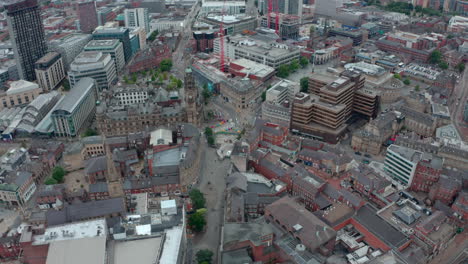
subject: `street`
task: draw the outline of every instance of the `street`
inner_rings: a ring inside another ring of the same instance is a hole
[[[461,76],[459,82],[454,89],[454,91],[451,96],[452,101],[451,114],[452,122],[457,129],[459,133],[463,140],[468,140],[468,125],[463,120],[463,113],[466,103],[468,99],[468,67]]]
[[[221,243],[220,238],[221,233],[220,233],[224,215],[224,191],[226,184],[226,178],[231,165],[230,160],[219,161],[214,148],[210,148],[206,145],[206,141],[202,140],[202,146],[205,150],[202,159],[201,172],[198,187],[205,196],[207,210],[206,217],[207,223],[205,231],[198,234],[193,238],[193,254],[196,254],[197,251],[201,249],[210,249],[214,254],[212,263],[217,263],[218,253],[218,249]]]

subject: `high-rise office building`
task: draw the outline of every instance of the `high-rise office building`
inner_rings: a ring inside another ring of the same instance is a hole
[[[273,0],[272,3],[272,11],[274,12],[278,11],[279,13],[292,15],[296,15],[300,17],[302,17],[302,11],[303,13],[302,7],[303,1],[301,0]],[[259,3],[259,7],[260,11],[264,14],[268,14],[268,0],[260,0]]]
[[[82,78],[87,77],[93,78],[97,83],[97,87],[98,91],[102,91],[104,89],[109,89],[111,85],[116,83],[117,79],[115,64],[110,54],[103,54],[102,52],[94,51],[84,51],[78,55],[70,66],[70,70],[68,73],[71,86],[73,86],[81,80]]]
[[[14,54],[20,78],[31,81],[36,79],[35,70],[35,62],[47,53],[47,45],[45,39],[44,29],[37,0],[25,0],[13,4],[5,5],[5,9],[7,10],[7,18],[10,36],[12,40]]]
[[[364,87],[365,78],[361,74],[353,72],[345,71],[339,77],[335,76],[334,77],[317,74],[312,75],[309,80],[309,90],[310,94],[300,93],[296,94],[293,100],[290,125],[293,132],[301,134],[332,143],[336,143],[346,131],[347,123],[353,112],[357,115],[364,116],[368,118],[375,117],[378,109],[379,99],[375,92]]]
[[[36,68],[35,68],[37,80],[38,83],[44,91],[48,91],[52,90],[65,78],[66,74],[62,58],[59,52],[55,52],[48,53],[36,62]]]
[[[125,65],[125,61],[124,57],[123,46],[121,42],[115,39],[109,40],[92,40],[84,47],[84,51],[99,51],[105,54],[110,54],[115,63],[118,76],[120,74],[121,74]]]
[[[318,16],[332,17],[336,16],[337,12],[337,8],[341,8],[343,5],[343,1],[341,0],[316,0],[315,3],[315,15]]]
[[[84,2],[78,3],[77,7],[79,19],[80,26],[80,30],[85,33],[91,33],[98,26],[98,22],[96,9],[95,2],[93,1],[86,1],[88,2]]]
[[[132,50],[130,38],[130,30],[127,28],[110,28],[102,26],[98,26],[93,33],[93,39],[97,40],[108,39],[117,39],[122,42],[123,45],[125,61],[128,63],[129,62],[131,57],[132,57]]]
[[[148,34],[150,30],[149,16],[147,8],[136,8],[132,9],[125,9],[124,16],[125,14],[125,27],[139,27],[144,28],[144,29],[147,35]]]

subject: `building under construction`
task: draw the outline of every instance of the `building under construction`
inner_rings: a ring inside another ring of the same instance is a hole
[[[261,22],[262,27],[270,28],[274,30],[278,28],[278,33],[281,38],[286,39],[299,39],[300,17],[293,15],[287,15],[280,13],[270,13],[270,20],[267,15],[263,16]],[[276,21],[278,21],[279,27],[276,26]],[[277,20],[276,16],[279,16]],[[271,24],[268,26],[269,22]]]

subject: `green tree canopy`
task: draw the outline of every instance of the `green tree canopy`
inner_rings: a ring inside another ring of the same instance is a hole
[[[82,135],[83,139],[85,137],[95,136],[98,135],[98,132],[95,130],[91,128],[87,128],[85,132]]]
[[[189,193],[189,196],[192,201],[194,209],[196,210],[198,209],[205,208],[205,205],[206,201],[203,194],[200,190],[196,189],[192,189]]]
[[[401,75],[398,73],[396,73],[392,76],[395,78],[401,80]]]
[[[308,77],[304,77],[300,79],[300,91],[303,92],[307,93],[308,91],[308,85],[309,79]]]
[[[197,212],[195,213],[190,215],[188,219],[188,224],[194,232],[199,232],[203,230],[205,225],[206,225],[205,215],[199,212]]]
[[[409,79],[406,79],[402,82],[406,85],[410,85],[410,83],[411,83]]]
[[[200,264],[204,262],[208,263],[212,263],[213,253],[212,251],[207,249],[202,249],[204,250],[199,250],[196,254],[196,258],[198,263],[200,263]]]
[[[449,68],[449,66],[447,62],[443,61],[442,61],[438,64],[440,68],[445,70]]]
[[[211,146],[215,144],[215,140],[214,136],[209,136],[208,138],[207,136],[207,141],[210,146],[211,144]]]
[[[277,76],[281,78],[285,78],[289,76],[289,69],[288,65],[284,64],[279,67],[277,72]]]
[[[262,101],[263,103],[266,99],[266,91],[263,91],[261,95]]]
[[[433,64],[437,64],[441,62],[442,56],[441,52],[439,50],[435,50],[430,54],[429,58],[429,62]]]
[[[64,91],[69,91],[70,89],[70,84],[68,79],[66,77],[62,82],[62,84]]]
[[[299,60],[299,64],[300,64],[302,68],[304,68],[308,65],[309,61],[306,57],[301,56]]]
[[[299,61],[296,59],[292,61],[289,65],[289,72],[294,72],[298,70],[299,68]]]
[[[62,167],[58,166],[55,166],[52,172],[52,178],[56,180],[58,183],[62,183],[64,179],[66,172]]]
[[[57,180],[53,179],[55,178],[50,177],[49,178],[48,177],[44,183],[46,185],[51,185],[58,184]]]
[[[160,67],[161,71],[166,72],[166,71],[170,71],[172,67],[173,66],[172,61],[171,59],[163,59],[160,64]],[[167,79],[166,77],[165,79]]]
[[[465,70],[465,63],[462,62],[457,65],[456,66],[455,68],[461,73]]]
[[[205,129],[205,135],[208,136],[212,136],[213,134],[213,130],[211,129],[213,128],[207,127]]]

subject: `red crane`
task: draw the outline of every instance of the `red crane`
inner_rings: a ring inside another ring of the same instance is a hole
[[[276,6],[275,23],[275,32],[279,37],[279,0],[276,0]]]
[[[224,49],[224,36],[225,34],[223,25],[224,23],[225,8],[226,4],[226,0],[224,0],[221,17],[220,30],[219,35],[220,33],[220,70],[223,72],[225,72],[225,61],[224,54],[225,56]]]

